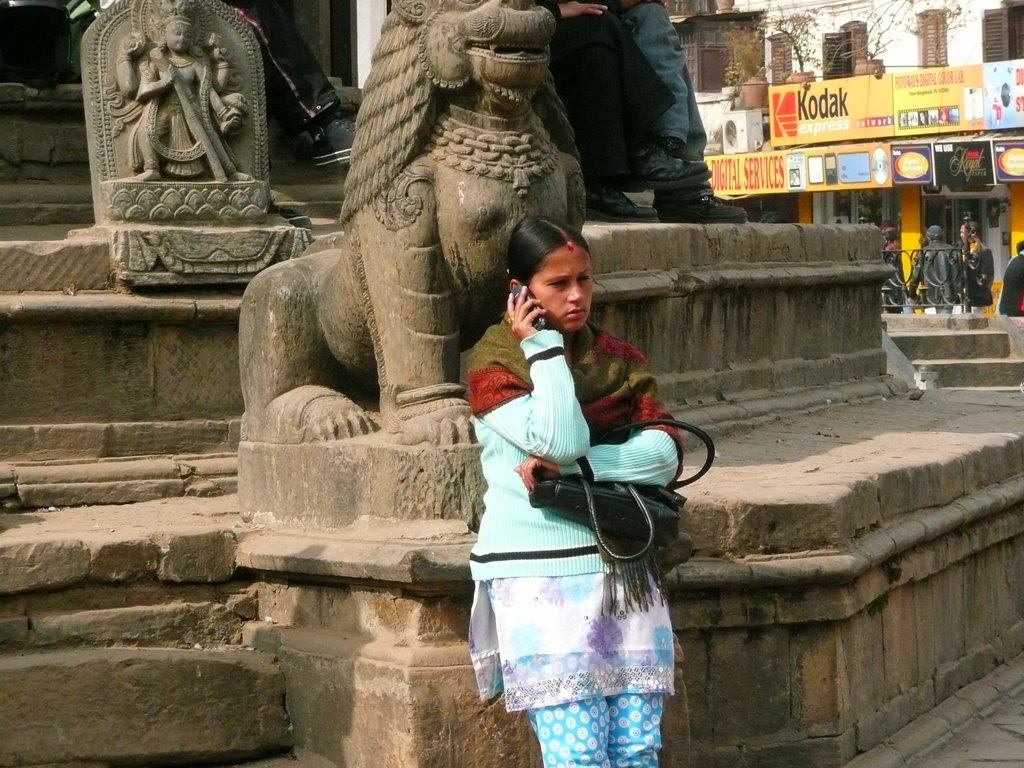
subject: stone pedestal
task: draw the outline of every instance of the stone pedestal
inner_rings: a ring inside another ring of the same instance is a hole
[[[119,283],[131,286],[178,286],[247,284],[254,275],[271,264],[298,256],[312,243],[312,236],[308,230],[289,226],[277,217],[272,217],[282,223],[276,225],[267,223],[226,227],[186,225],[141,225],[105,226],[83,231],[81,236],[105,235],[109,242],[112,266]]]
[[[482,513],[482,496],[486,486],[480,465],[478,446],[464,445],[449,447],[396,445],[384,441],[379,434],[349,440],[289,445],[244,441],[239,446],[239,497],[244,519],[260,524],[290,528],[334,530],[348,526],[362,516],[401,520],[430,519],[459,520],[474,526]]]

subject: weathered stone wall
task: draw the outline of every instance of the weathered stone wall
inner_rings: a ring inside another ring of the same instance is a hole
[[[237,298],[142,298],[99,293],[74,296],[47,294],[0,296],[0,356],[0,458],[41,458],[122,456],[189,450],[232,449],[237,442],[237,422],[242,410],[237,357]],[[162,425],[146,429],[139,424]]]
[[[1003,429],[1019,405],[951,393],[917,401],[897,396],[791,416],[719,437],[719,465],[689,491],[684,526],[693,534],[698,554],[667,577],[673,625],[680,643],[677,694],[666,714],[664,766],[723,768],[838,768],[1024,650],[1024,515],[1024,434]],[[477,702],[464,634],[469,608],[467,557],[473,538],[455,521],[362,521],[341,531],[263,532],[242,541],[238,561],[262,578],[261,616],[272,621],[248,627],[247,641],[281,658],[298,747],[328,756],[339,765],[363,765],[396,722],[409,740],[388,748],[395,764],[422,766],[536,764],[537,751],[521,717],[504,714],[501,702]],[[322,717],[346,724],[337,732],[322,729]]]
[[[720,424],[749,421],[780,410],[889,394],[897,383],[885,378],[886,362],[881,343],[879,285],[887,273],[877,257],[875,238],[871,228],[758,225],[706,227],[669,225],[615,226],[590,224],[585,228],[594,256],[599,321],[649,354],[667,400],[680,417]],[[362,515],[407,519],[441,516],[474,525],[479,516],[483,485],[475,450],[392,447],[372,437],[291,446],[243,440],[239,449],[239,494],[248,518],[262,524],[327,529],[347,525]],[[406,494],[403,483],[424,474],[442,479],[433,487]],[[307,478],[297,489],[295,477]]]

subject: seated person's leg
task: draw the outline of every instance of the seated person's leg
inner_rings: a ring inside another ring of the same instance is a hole
[[[688,146],[691,113],[696,112],[696,101],[688,81],[688,77],[684,80],[685,62],[678,34],[671,23],[666,8],[659,3],[645,2],[636,5],[621,15],[622,19],[631,32],[636,43],[658,76],[673,94],[673,105],[659,117],[654,126],[659,141],[665,149],[674,155],[683,159],[702,161],[703,147],[698,151]],[[698,125],[700,120],[697,112]]]
[[[551,44],[551,72],[575,133],[588,194],[590,216],[613,220],[654,220],[652,209],[637,206],[621,192],[657,188],[668,188],[692,183],[692,172],[683,161],[669,156],[652,141],[651,125],[672,103],[672,96],[651,68],[618,18],[610,14],[560,20]]]
[[[690,76],[677,32],[672,25],[665,7],[655,1],[637,4],[621,16],[642,53],[674,96],[674,104],[655,121],[654,127],[659,145],[671,155],[699,167],[705,173],[693,176],[693,183],[668,190],[656,190],[654,202],[660,221],[682,223],[741,223],[747,220],[745,210],[726,204],[716,197],[708,181],[710,174],[703,160],[707,139]]]
[[[615,66],[616,60],[613,52],[606,47],[594,45],[577,49],[573,55],[552,63],[551,71],[574,132],[587,192],[587,216],[594,219],[620,221],[657,221],[653,208],[635,205],[619,188],[629,172],[626,138],[622,126],[624,119],[617,79],[613,78],[608,87],[595,88],[599,80],[593,76],[594,71],[602,72]]]
[[[338,96],[312,51],[296,29],[294,23],[274,0],[227,0],[252,29],[260,45],[263,59],[268,112],[289,136],[307,131],[313,139],[313,161],[318,166],[349,162],[354,134],[354,122],[340,110],[340,101]]]

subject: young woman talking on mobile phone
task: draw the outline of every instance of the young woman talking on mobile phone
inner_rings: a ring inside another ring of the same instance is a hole
[[[654,573],[631,579],[602,558],[592,530],[529,503],[528,493],[539,478],[580,473],[595,481],[612,480],[665,485],[680,473],[682,449],[678,433],[662,426],[638,430],[625,442],[601,444],[602,433],[624,424],[669,416],[659,402],[655,381],[641,352],[589,323],[594,286],[589,245],[580,233],[569,226],[541,217],[528,217],[513,230],[508,250],[509,294],[503,320],[490,328],[470,353],[468,383],[487,488],[478,539],[470,558],[476,587],[470,631],[470,647],[481,696],[486,700],[504,691],[508,711],[525,710],[539,742],[545,766],[656,766],[661,745],[660,724],[664,696],[673,692],[673,639],[667,606]]]

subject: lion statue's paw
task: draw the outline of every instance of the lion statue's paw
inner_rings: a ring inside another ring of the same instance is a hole
[[[402,444],[410,445],[426,442],[436,445],[470,444],[475,442],[469,405],[465,400],[453,397],[402,408],[392,415],[394,425],[398,427],[390,437]]]
[[[347,397],[338,392],[322,386],[306,385],[289,391],[273,400],[265,411],[261,426],[248,439],[269,442],[291,444],[340,440],[369,434],[378,430],[378,426],[364,410]]]

